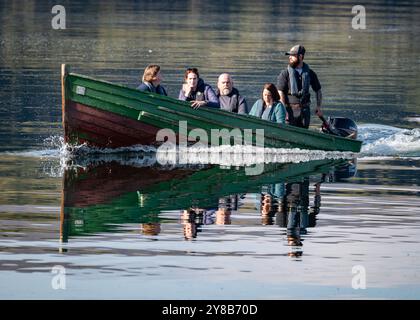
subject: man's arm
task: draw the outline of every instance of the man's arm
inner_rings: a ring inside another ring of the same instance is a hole
[[[280,97],[280,101],[286,109],[286,107],[287,107],[286,100],[286,96],[283,92],[279,90],[278,92],[279,92]],[[289,115],[287,111],[288,110],[286,110],[285,117],[285,122],[283,123],[289,124],[290,122]]]
[[[317,74],[311,69],[310,71],[311,75],[310,77],[311,79],[311,86],[314,91],[316,95],[317,104],[315,112],[316,115],[320,116],[324,115],[323,114],[321,110],[322,102],[322,96],[321,85],[318,78]]]
[[[285,107],[287,106],[286,101],[286,96],[283,92],[279,90],[279,92],[278,90],[280,96],[280,100]]]
[[[287,107],[287,102],[288,82],[288,74],[287,70],[285,70],[280,73],[277,79],[277,88],[280,96],[280,100],[285,107]]]
[[[242,96],[238,96],[239,99],[238,114],[248,114],[248,107],[246,101]]]
[[[317,92],[316,90],[316,96],[317,104],[315,112],[316,115],[321,116],[323,115],[321,108],[322,102],[322,92],[320,88]]]
[[[205,90],[204,95],[206,99],[207,100],[201,101],[196,101],[198,100],[192,101],[192,102],[191,106],[195,109],[197,109],[203,106],[205,106],[213,108],[220,108],[220,103],[218,98],[216,94],[210,86],[208,86]]]
[[[206,94],[207,92],[206,106],[214,108],[220,108],[220,103],[218,98],[216,94],[213,89],[209,86],[205,92]]]

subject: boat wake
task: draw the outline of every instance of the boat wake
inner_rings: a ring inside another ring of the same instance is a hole
[[[327,159],[350,159],[355,158],[368,160],[374,158],[420,158],[420,129],[403,129],[389,126],[374,124],[359,125],[359,139],[364,140],[361,153],[357,154],[349,152],[335,152],[311,150],[263,148],[248,146],[228,146],[212,147],[194,146],[182,149],[174,146],[166,148],[156,148],[152,146],[139,145],[116,149],[106,149],[92,148],[85,145],[71,146],[66,145],[62,137],[58,136],[52,136],[44,140],[43,148],[39,150],[34,150],[5,153],[10,155],[37,158],[41,159],[44,167],[43,172],[50,176],[61,176],[64,170],[70,167],[85,167],[110,162],[117,162],[123,165],[136,166],[158,166],[170,168],[189,167],[200,167],[208,165],[215,165],[239,167],[245,167],[258,164],[279,163],[296,163]]]
[[[395,127],[376,124],[365,124],[363,125],[359,125],[359,133],[358,138],[363,141],[362,149],[358,158],[386,157],[399,158],[403,157],[406,158],[416,158],[420,157],[420,128],[408,129],[403,129]]]
[[[66,157],[62,163],[63,168],[74,167],[84,167],[106,163],[115,162],[123,165],[127,165],[136,167],[153,166],[159,166],[168,169],[184,167],[185,168],[200,168],[210,165],[219,165],[225,167],[249,167],[260,164],[279,163],[297,163],[327,159],[351,159],[355,157],[354,153],[346,152],[340,152],[312,151],[296,149],[284,149],[262,148],[247,146],[198,147],[180,148],[175,146],[168,148],[159,148],[156,150],[149,150],[147,146],[135,146],[124,152],[115,152],[115,150],[102,153],[94,152],[76,156],[72,154]]]
[[[187,148],[180,148],[176,146],[161,148],[139,145],[116,149],[105,149],[91,148],[85,145],[71,146],[66,145],[62,137],[52,136],[44,140],[44,148],[37,150],[6,153],[15,156],[38,158],[42,161],[43,173],[49,176],[56,177],[61,176],[66,169],[73,167],[80,167],[84,168],[105,163],[117,162],[122,165],[142,167],[160,166],[166,169],[179,168],[201,168],[208,165],[219,165],[225,167],[249,167],[261,164],[278,163],[297,163],[327,159],[351,159],[355,157],[355,153],[347,152],[332,152],[312,150],[263,148],[250,146],[227,146],[211,147],[195,145]]]

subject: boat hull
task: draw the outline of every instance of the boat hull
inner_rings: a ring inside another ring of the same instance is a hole
[[[243,144],[274,148],[293,148],[318,150],[359,152],[361,147],[361,141],[344,138],[323,133],[282,124],[273,123],[248,115],[240,115],[223,110],[212,108],[202,107],[198,109],[192,109],[189,103],[157,94],[142,92],[138,90],[72,73],[68,73],[64,65],[62,77],[62,107],[65,142],[72,145],[83,144],[103,148],[116,148],[137,145],[159,145],[163,141],[157,141],[156,135],[162,128],[172,132],[178,143],[181,137],[184,141],[195,142],[194,130],[199,129],[206,137],[199,142],[216,146],[224,144]],[[228,139],[217,138],[213,139],[213,132],[223,132],[227,133]],[[181,131],[181,123],[186,124],[185,131]]]
[[[101,148],[113,148],[126,147],[134,145],[153,145],[156,141],[156,135],[159,129],[144,123],[110,112],[79,103],[68,100],[66,103],[65,130],[66,133],[65,138],[66,142],[74,145],[83,144]]]

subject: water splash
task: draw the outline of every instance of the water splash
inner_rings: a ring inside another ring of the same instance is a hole
[[[265,163],[294,163],[325,159],[341,159],[383,157],[420,157],[420,129],[403,129],[389,126],[374,124],[359,125],[359,139],[363,140],[362,152],[358,154],[347,152],[337,152],[314,150],[262,148],[243,145],[210,147],[197,145],[183,149],[175,146],[157,149],[153,146],[139,145],[114,149],[91,148],[86,145],[70,146],[64,143],[63,136],[52,136],[45,139],[41,150],[33,150],[10,153],[16,156],[33,157],[41,159],[43,173],[48,176],[57,177],[61,176],[68,167],[81,167],[114,161],[124,165],[137,166],[166,166],[168,169],[181,166],[188,167],[198,167],[210,164],[216,165],[241,167]]]
[[[173,146],[166,148],[159,148],[156,154],[157,160],[160,164],[213,164],[225,166],[249,166],[257,164],[278,163],[295,163],[326,159],[350,159],[355,157],[355,154],[350,152],[336,152],[316,150],[304,150],[296,148],[292,149],[276,148],[264,148],[252,146],[245,146],[241,145],[231,146],[224,145],[215,147],[199,146],[195,146],[187,148],[181,148]]]
[[[156,148],[154,146],[142,145],[137,145],[126,147],[112,148],[114,149],[108,148],[104,148],[90,147],[85,144],[75,146],[65,145],[66,151],[69,157],[86,156],[94,155],[98,154],[102,155],[109,154],[134,153],[141,153],[145,152],[147,153],[152,152],[156,152]]]
[[[66,145],[64,142],[64,138],[61,136],[51,136],[43,140],[43,145],[45,149],[43,154],[40,156],[45,157],[64,157],[68,156],[68,150]]]
[[[123,165],[142,167],[147,166],[160,166],[166,169],[179,168],[199,168],[210,164],[214,165],[243,167],[266,163],[296,163],[324,159],[350,159],[356,156],[351,152],[335,152],[311,150],[263,148],[251,146],[225,146],[211,147],[195,145],[187,148],[180,148],[174,145],[166,148],[156,148],[152,146],[139,145],[115,149],[109,149],[91,148],[85,145],[73,146],[66,145],[61,137],[54,136],[44,140],[44,150],[27,152],[21,155],[34,156],[39,156],[43,162],[43,173],[49,176],[60,177],[68,168],[93,166],[104,163],[117,162]]]
[[[405,129],[382,125],[372,124],[367,124],[359,126],[359,139],[364,141],[361,152],[362,157],[392,156],[393,157],[420,157],[420,129],[416,128],[412,129]]]

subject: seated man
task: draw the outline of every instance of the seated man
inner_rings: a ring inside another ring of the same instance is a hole
[[[248,112],[246,100],[240,95],[238,90],[233,87],[233,81],[231,77],[228,73],[224,73],[219,76],[217,85],[218,89],[217,88],[216,94],[219,99],[220,104],[220,108],[228,111],[240,114],[247,114]]]
[[[197,68],[189,68],[185,71],[184,78],[184,83],[179,93],[179,100],[187,101],[191,102],[191,107],[195,109],[205,106],[215,108],[220,108],[219,100],[216,95],[211,86],[204,82],[203,78],[200,78],[199,73]]]

